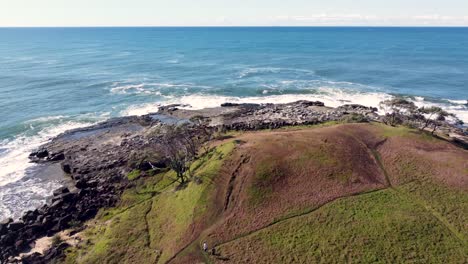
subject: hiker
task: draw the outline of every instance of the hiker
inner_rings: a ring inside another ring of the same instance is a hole
[[[203,249],[206,253],[208,249],[207,243],[205,241],[203,244]]]

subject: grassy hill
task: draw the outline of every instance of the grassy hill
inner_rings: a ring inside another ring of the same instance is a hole
[[[191,167],[192,176],[188,185],[180,186],[174,182],[174,174],[170,171],[141,178],[138,171],[130,174],[134,187],[125,191],[119,206],[101,211],[95,219],[87,223],[87,228],[81,234],[83,241],[76,247],[68,249],[65,263],[339,263],[348,262],[371,263],[407,262],[426,263],[467,263],[468,256],[468,152],[429,135],[401,127],[395,128],[377,124],[341,124],[321,127],[303,127],[235,134],[232,138],[211,142],[210,148]],[[215,249],[215,255],[203,253],[200,245],[205,241]]]

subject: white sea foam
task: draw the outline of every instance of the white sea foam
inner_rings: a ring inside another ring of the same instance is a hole
[[[160,103],[150,103],[131,106],[120,113],[123,115],[142,115],[157,111],[159,106],[162,104],[178,104],[187,105],[186,108],[195,109],[199,109],[217,107],[226,102],[239,103],[254,103],[258,104],[273,103],[288,103],[300,100],[323,101],[327,106],[336,107],[345,104],[354,103],[369,106],[377,107],[379,102],[393,97],[389,94],[373,92],[372,93],[356,92],[347,92],[343,90],[323,87],[319,89],[319,93],[315,94],[293,94],[271,95],[252,97],[240,97],[199,94],[195,94],[172,98]]]
[[[159,111],[158,110],[158,108],[162,105],[159,103],[147,103],[145,104],[133,105],[122,111],[119,113],[123,116],[130,116],[135,115],[139,116],[140,115],[144,115],[150,113]]]
[[[452,100],[446,99],[447,103],[439,103],[428,101],[423,97],[414,97],[413,101],[417,107],[430,107],[434,106],[439,107],[447,111],[456,115],[458,119],[462,121],[466,124],[468,124],[468,106],[466,105],[466,101],[462,100]]]
[[[326,106],[335,107],[345,104],[359,104],[378,108],[379,102],[393,98],[395,96],[381,92],[363,92],[354,90],[342,89],[331,87],[321,87],[317,89],[315,94],[292,94],[270,95],[268,90],[264,90],[262,96],[248,97],[223,96],[219,95],[195,94],[178,97],[166,98],[165,101],[157,103],[150,103],[132,106],[121,112],[122,115],[142,115],[157,111],[159,106],[166,104],[178,104],[187,105],[187,108],[196,109],[200,109],[220,106],[223,103],[229,102],[236,103],[255,103],[259,104],[272,103],[288,103],[300,100],[323,101]],[[452,103],[443,104],[426,101],[424,97],[417,97],[413,100],[418,107],[427,106],[439,106],[456,115],[461,120],[468,124],[468,107],[460,102],[456,105]],[[379,111],[380,115],[384,113]]]
[[[30,123],[45,122],[57,120],[60,120],[68,117],[69,116],[58,115],[57,116],[53,116],[41,117],[34,119],[32,119],[26,122],[26,123]]]
[[[468,105],[468,99],[462,100],[455,100],[447,99],[447,101],[454,104],[467,105]]]
[[[239,80],[240,79],[248,77],[259,74],[275,73],[286,72],[299,72],[309,74],[315,74],[315,71],[311,70],[302,69],[290,68],[267,67],[249,67],[251,68],[242,69],[238,75]]]
[[[29,136],[25,134],[21,134],[10,140],[5,140],[0,143],[0,149],[4,149],[0,155],[0,186],[3,186],[9,183],[17,181],[24,177],[27,170],[36,165],[29,163],[28,155],[31,151],[45,143],[53,137],[67,130],[87,126],[93,124],[88,122],[74,122],[70,121],[58,125],[46,127],[33,136]],[[44,118],[45,121],[48,118]]]
[[[61,185],[59,181],[51,180],[44,180],[33,178],[23,181],[19,184],[13,184],[6,186],[0,187],[0,220],[8,217],[17,218],[21,216],[22,212],[29,210],[32,210],[40,206],[45,202],[45,198],[49,196],[52,190],[57,189]]]
[[[258,97],[236,97],[220,96],[196,95],[188,95],[172,101],[171,103],[179,103],[191,105],[193,109],[199,109],[209,107],[215,107],[227,102],[240,103],[256,103],[260,104],[265,103],[288,103],[300,100],[322,101],[328,106],[335,107],[349,103],[355,103],[370,106],[377,107],[379,102],[393,97],[392,96],[384,93],[349,93],[343,90],[328,88],[321,88],[319,94],[293,94],[273,95]]]
[[[157,83],[149,83],[129,84],[117,83],[112,84],[113,87],[110,89],[111,93],[118,94],[149,94],[162,95],[160,89],[175,88],[179,88],[184,90],[188,90],[190,88],[198,88],[207,89],[213,87],[203,85],[189,84]]]

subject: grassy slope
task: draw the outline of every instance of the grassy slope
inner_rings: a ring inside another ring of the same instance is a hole
[[[380,262],[395,263],[410,261],[415,261],[421,263],[439,263],[446,261],[453,263],[462,263],[466,256],[462,246],[458,240],[426,210],[405,197],[392,190],[385,190],[341,199],[328,204],[309,214],[277,224],[246,237],[220,246],[219,250],[223,256],[227,256],[232,263],[246,263],[254,261],[256,263],[336,263],[349,262],[372,263]]]
[[[405,149],[395,155],[405,158],[392,159],[384,157],[382,165],[390,167],[389,178],[402,184],[393,185],[385,190],[339,199],[302,216],[283,221],[266,228],[217,247],[223,259],[228,258],[231,263],[247,263],[253,261],[257,263],[340,263],[344,262],[381,263],[415,262],[420,263],[463,263],[468,261],[468,197],[466,190],[446,186],[435,180],[430,173],[436,173],[422,155],[404,153]],[[420,134],[413,130],[402,127],[394,128],[377,124],[372,129],[383,138],[408,139],[416,143],[445,144],[426,134]],[[216,263],[220,258],[212,258]]]
[[[235,143],[227,143],[212,150],[192,165],[192,170],[195,176],[200,179],[197,183],[193,181],[189,182],[185,188],[175,191],[177,184],[173,182],[174,176],[173,172],[169,172],[146,179],[139,179],[136,187],[127,191],[123,194],[121,203],[115,208],[101,211],[96,220],[90,224],[83,237],[88,241],[79,248],[68,249],[66,263],[163,263],[182,247],[190,227],[198,218],[202,217],[207,209],[207,200],[213,188],[212,180],[217,174],[224,160],[234,148]]]
[[[341,198],[316,208],[311,208],[299,216],[288,218],[248,235],[242,234],[230,242],[221,242],[217,248],[221,255],[216,257],[200,256],[196,237],[208,227],[199,224],[203,222],[208,225],[215,222],[210,214],[213,194],[218,186],[213,182],[229,153],[234,149],[235,143],[226,143],[204,156],[192,165],[192,171],[201,182],[192,181],[183,189],[175,191],[175,185],[172,181],[173,171],[147,178],[132,177],[137,186],[125,192],[118,207],[101,211],[97,218],[85,232],[86,243],[77,248],[68,251],[67,263],[164,263],[181,250],[179,262],[192,263],[196,261],[225,263],[227,257],[230,263],[317,263],[355,262],[372,263],[376,262],[461,263],[468,261],[467,238],[468,196],[466,190],[445,185],[427,175],[438,171],[425,169],[432,163],[421,160],[416,154],[407,154],[410,158],[394,159],[382,150],[381,163],[393,184],[388,189]],[[257,163],[253,184],[245,187],[248,193],[248,203],[244,205],[262,208],[264,199],[268,198],[273,191],[269,185],[262,184],[284,176],[271,164],[275,159],[263,158],[271,163]],[[425,134],[420,135],[406,128],[393,128],[381,125],[368,125],[369,129],[379,137],[390,139],[406,138],[416,142],[428,142],[432,144],[446,144]],[[317,167],[335,167],[339,165],[329,156],[335,154],[328,148],[321,152],[312,152],[293,159],[299,167],[311,160]],[[307,130],[316,128],[298,127],[293,130]],[[395,153],[402,156],[406,153]]]

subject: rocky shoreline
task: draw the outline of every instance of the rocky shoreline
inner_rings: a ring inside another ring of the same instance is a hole
[[[115,205],[119,200],[121,193],[132,184],[127,177],[130,172],[137,169],[142,172],[163,170],[167,169],[167,160],[160,149],[159,140],[161,127],[177,124],[187,124],[194,136],[202,132],[212,135],[220,131],[274,129],[286,126],[310,125],[333,121],[367,122],[372,121],[381,122],[383,117],[376,113],[378,109],[359,105],[346,105],[336,108],[327,107],[321,102],[300,101],[287,104],[236,104],[228,103],[216,108],[197,110],[180,109],[181,105],[172,105],[161,107],[158,112],[142,116],[132,116],[112,119],[91,127],[73,130],[63,133],[31,154],[30,158],[32,162],[46,164],[60,164],[62,169],[71,179],[74,186],[69,188],[63,187],[54,191],[51,202],[33,211],[26,212],[20,220],[6,219],[0,223],[0,263],[46,263],[62,254],[63,250],[67,247],[66,243],[54,246],[42,255],[36,252],[19,260],[14,257],[33,248],[34,241],[45,236],[51,236],[70,227],[78,226],[96,215],[99,209]],[[446,123],[437,130],[460,144],[466,146],[466,131]]]

